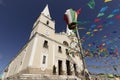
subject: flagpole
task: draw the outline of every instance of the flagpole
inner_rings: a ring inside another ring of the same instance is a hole
[[[68,9],[68,10],[66,10],[65,14],[64,14],[64,20],[65,20],[65,22],[68,24],[68,27],[70,30],[76,30],[75,34],[76,33],[76,36],[78,41],[78,45],[80,50],[80,55],[79,56],[81,55],[82,63],[83,63],[83,75],[85,79],[90,80],[91,80],[86,78],[87,77],[87,74],[89,78],[89,74],[87,73],[87,71],[86,71],[86,64],[85,64],[84,55],[83,54],[84,54],[83,49],[82,49],[82,43],[81,42],[80,36],[78,31],[78,24],[77,23],[78,21],[77,21],[78,14],[79,12],[74,11],[73,9]],[[74,14],[72,15],[72,14]],[[80,11],[80,10],[79,11]],[[74,15],[74,16],[73,16]]]
[[[78,29],[78,26],[76,26],[76,36],[78,40],[78,45],[80,50],[80,54],[82,59],[83,65],[83,74],[86,80],[86,72],[85,74],[86,66],[84,56],[84,54],[81,41]],[[88,77],[89,77],[89,76],[88,75]]]

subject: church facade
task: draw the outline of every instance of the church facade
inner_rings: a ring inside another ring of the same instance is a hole
[[[19,52],[17,56],[10,62],[4,72],[2,80],[25,80],[23,79],[30,80],[64,80],[68,79],[68,80],[73,78],[74,79],[79,80],[83,79],[81,75],[84,67],[83,66],[83,62],[81,58],[79,46],[77,44],[78,42],[75,33],[68,29],[67,30],[66,32],[55,33],[55,23],[52,19],[50,15],[48,5],[47,5],[38,18],[34,24],[32,30],[29,41],[27,42]]]

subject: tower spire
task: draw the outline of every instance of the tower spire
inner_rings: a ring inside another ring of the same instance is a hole
[[[51,19],[50,12],[49,13],[48,3],[42,12],[44,15]]]

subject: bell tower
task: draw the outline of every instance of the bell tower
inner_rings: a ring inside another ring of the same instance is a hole
[[[30,37],[31,40],[31,38],[35,33],[39,33],[50,37],[52,38],[52,36],[49,36],[53,34],[54,34],[55,30],[55,22],[56,21],[52,20],[49,10],[48,5],[46,5],[46,6],[43,11],[42,11],[40,15],[34,24],[32,30]]]

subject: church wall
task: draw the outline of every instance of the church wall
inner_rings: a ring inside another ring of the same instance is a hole
[[[72,66],[71,70],[74,71],[73,66],[74,63],[78,64],[77,65],[77,71],[79,72],[83,70],[83,66],[81,65],[83,65],[82,61],[79,56],[81,55],[77,55],[80,53],[74,53],[75,56],[73,58],[72,54],[69,54],[69,55],[73,61],[72,63],[71,61],[71,68]],[[60,58],[63,62],[64,72],[66,69],[65,70],[66,66],[66,60],[70,60],[69,59],[66,54],[65,49],[69,48],[68,49],[70,48],[63,46],[62,44],[61,46],[63,50],[62,49],[63,53],[60,54],[59,52],[58,54],[56,50],[57,55],[56,53],[56,59],[58,60],[56,60],[57,62]],[[67,41],[69,43],[69,47],[70,45],[71,40],[67,37],[64,35],[56,34],[55,36],[58,38],[55,38],[56,40],[62,43],[63,41]]]
[[[48,27],[49,26],[54,29],[55,29],[55,25],[54,21],[50,19],[43,14],[42,15],[41,14],[39,18],[40,22],[41,22],[47,25],[47,21],[49,21]]]
[[[55,40],[63,44],[63,41],[67,41],[70,47],[70,43],[71,41],[67,36],[67,35],[60,33],[56,33],[55,36],[56,37]]]
[[[55,36],[56,38],[54,39],[60,43],[56,43],[55,41],[54,45],[55,43],[55,64],[57,73],[58,75],[58,60],[61,60],[62,62],[62,66],[63,74],[66,74],[66,61],[67,57],[66,53],[66,49],[67,49],[69,48],[63,45],[63,41],[69,41],[68,38],[67,39],[65,35],[59,35],[55,34]],[[57,51],[59,50],[58,46],[61,46],[61,52]]]
[[[66,49],[67,49],[69,48],[63,45],[63,41],[66,37],[63,36],[61,40],[63,40],[58,42],[57,42],[53,40],[51,40],[42,36],[38,36],[38,41],[37,46],[35,52],[36,50],[34,57],[33,61],[34,59],[32,66],[33,68],[37,68],[44,71],[45,69],[50,70],[51,70],[51,74],[52,73],[53,67],[54,64],[57,68],[58,66],[58,60],[62,60],[63,62],[62,63],[63,67],[63,71],[66,72],[66,60],[67,58],[66,53]],[[42,65],[42,56],[45,55],[47,56],[47,61],[45,65]],[[44,40],[47,40],[48,42],[48,49],[44,48],[43,47]],[[61,46],[62,50],[62,52],[60,52],[62,53],[58,52],[58,46]],[[62,36],[60,35],[59,35],[60,38]],[[58,36],[56,38],[54,38],[55,40]],[[48,37],[47,35],[46,37]]]
[[[13,59],[10,63],[8,67],[8,72],[6,72],[6,76],[5,77],[11,76],[19,72],[21,69],[23,62],[23,60],[25,53],[26,50],[24,48],[21,52],[20,50],[19,56],[18,54],[17,57]]]
[[[40,15],[36,22],[35,22],[33,26],[33,30],[32,30],[30,38],[32,37],[35,32],[37,32],[45,35],[51,37],[49,38],[54,38],[55,29],[55,25],[54,21],[53,21],[44,15],[42,15],[44,14]]]
[[[39,36],[38,34],[37,39],[38,37],[37,45],[35,49],[35,52],[32,65],[31,68],[35,68],[43,71],[46,69],[52,69],[52,65],[53,63],[52,64],[53,60],[52,62],[53,58],[52,54],[53,52],[52,53],[53,50],[52,49],[53,41],[49,40],[49,39],[42,37],[44,36]],[[44,48],[43,45],[45,40],[48,41],[48,48]],[[42,64],[43,60],[43,56],[46,56],[46,63],[44,64]],[[41,72],[37,72],[35,73],[39,73]]]
[[[51,69],[52,71],[53,67],[53,63],[54,65],[53,60],[54,60],[53,57],[54,59],[54,54],[53,54],[55,49],[54,46],[54,44],[55,46],[54,41],[49,40],[49,45],[48,58],[48,69]]]
[[[40,57],[41,53],[40,53],[42,46],[42,42],[40,37],[38,35],[37,37],[37,44],[35,48],[35,51],[33,57],[33,62],[31,66],[33,68],[40,68]]]
[[[31,66],[30,64],[29,66],[30,62],[30,58],[32,55],[31,56],[33,49],[33,48],[35,41],[36,36],[34,37],[33,38],[29,43],[27,46],[27,49],[26,54],[22,68],[23,70]]]
[[[32,37],[37,31],[39,27],[37,26],[40,24],[37,24],[36,27],[35,26],[31,32],[30,37],[29,39],[33,38]],[[39,23],[39,22],[38,21],[38,23]]]
[[[45,25],[44,26],[41,22],[38,26],[38,28],[37,32],[46,36],[48,36],[48,37],[53,39],[54,37],[54,30]]]

